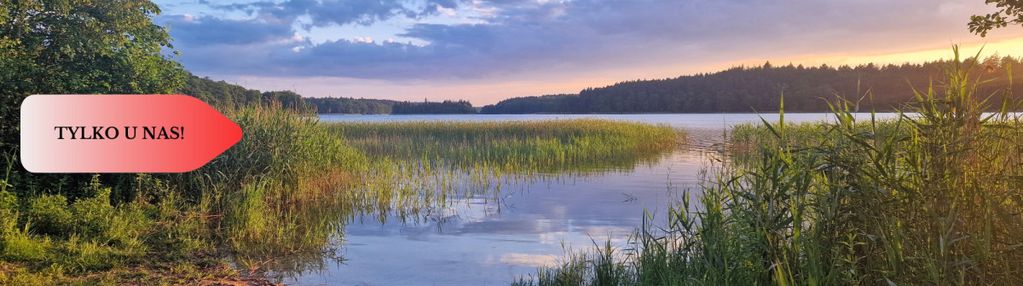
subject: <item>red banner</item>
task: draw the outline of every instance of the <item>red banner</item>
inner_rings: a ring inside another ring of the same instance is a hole
[[[21,162],[27,171],[46,173],[124,173],[128,172],[159,173],[187,172],[200,167],[239,141],[242,136],[241,128],[205,103],[193,97],[184,95],[32,95],[23,101],[21,111]]]

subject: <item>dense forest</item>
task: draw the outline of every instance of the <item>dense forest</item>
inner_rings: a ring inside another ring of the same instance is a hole
[[[493,114],[518,114],[539,113],[552,112],[562,109],[561,104],[570,98],[577,97],[573,94],[555,94],[553,95],[533,96],[512,98],[504,100],[495,105],[488,105],[481,108],[480,113]]]
[[[178,92],[196,97],[216,107],[223,109],[235,109],[248,106],[262,105],[262,106],[278,104],[282,107],[304,113],[310,113],[314,111],[313,107],[307,104],[302,96],[292,91],[270,91],[262,92],[222,81],[215,81],[208,78],[189,75],[185,81],[183,87],[179,88]]]
[[[468,101],[418,102],[403,102],[391,100],[356,98],[320,98],[304,97],[292,91],[268,91],[262,92],[222,81],[215,81],[208,78],[189,75],[178,92],[196,97],[212,105],[222,109],[233,109],[257,105],[279,105],[284,108],[302,113],[331,113],[364,114],[449,114],[476,113],[476,109]]]
[[[813,67],[798,65],[773,66],[769,63],[756,67],[737,67],[714,73],[690,75],[667,79],[630,81],[599,88],[588,88],[575,95],[552,95],[533,97],[512,98],[482,108],[480,113],[689,113],[712,112],[766,112],[778,110],[781,96],[785,97],[785,111],[812,112],[828,111],[827,101],[840,97],[859,101],[860,110],[889,111],[902,106],[914,97],[912,88],[925,89],[932,83],[940,85],[937,79],[942,78],[945,62],[937,61],[920,64],[840,66],[834,67],[824,65]],[[1009,86],[1009,66],[1020,66],[1020,59],[1011,57],[990,57],[983,61],[967,60],[973,67],[972,71],[991,81],[982,86],[981,95]],[[1014,74],[1013,89],[1019,89],[1020,76]],[[1001,98],[991,98],[996,103]]]
[[[341,97],[337,98],[331,97],[325,98],[305,98],[307,104],[314,106],[317,113],[333,113],[356,114],[390,114],[392,111],[392,107],[397,101],[377,99],[353,98],[345,98]]]
[[[499,114],[560,113],[690,113],[713,112],[770,112],[779,110],[781,95],[785,96],[785,110],[792,112],[828,112],[828,102],[840,98],[858,101],[860,110],[891,111],[914,99],[912,88],[925,89],[931,84],[940,85],[945,61],[935,61],[921,64],[840,66],[834,67],[824,65],[812,67],[797,65],[774,66],[769,63],[755,67],[737,67],[718,72],[683,76],[668,79],[627,81],[604,87],[583,89],[579,94],[561,94],[510,98],[493,105],[487,105],[478,110],[467,101],[413,102],[378,99],[334,97],[322,98],[304,98],[292,91],[275,91],[261,92],[221,81],[189,75],[181,92],[197,97],[218,107],[232,108],[255,104],[265,105],[272,103],[303,112],[361,114],[468,114],[472,113]],[[973,72],[990,81],[981,87],[980,94],[987,94],[995,90],[1008,87],[1009,66],[1020,66],[1021,59],[1012,57],[990,57],[982,61],[968,60],[973,66]],[[1021,75],[1014,75],[1013,90],[1019,89]],[[999,102],[1002,98],[991,98],[992,102]]]
[[[372,114],[460,114],[477,113],[477,110],[468,101],[416,102],[400,101],[377,99],[333,97],[325,98],[305,98],[305,102],[316,110],[317,113]]]
[[[442,102],[399,102],[393,105],[392,110],[392,114],[466,114],[477,113],[477,110],[467,101],[452,101],[446,100]]]

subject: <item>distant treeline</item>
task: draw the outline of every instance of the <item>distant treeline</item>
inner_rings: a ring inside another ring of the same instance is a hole
[[[418,102],[402,102],[390,100],[356,98],[305,98],[293,91],[270,91],[262,92],[222,81],[215,81],[207,78],[189,75],[178,92],[196,97],[218,108],[225,109],[235,109],[247,106],[260,105],[279,105],[284,108],[298,111],[304,113],[334,113],[367,114],[442,114],[477,113],[476,109],[468,101]]]
[[[533,96],[506,99],[494,105],[487,105],[481,108],[480,113],[495,114],[518,114],[541,113],[551,113],[561,111],[561,105],[572,98],[579,97],[574,94],[557,94],[553,95]]]
[[[262,92],[222,81],[215,81],[207,78],[189,75],[185,81],[184,86],[180,88],[178,92],[196,97],[213,106],[223,109],[235,109],[247,106],[264,105],[279,105],[284,108],[298,111],[304,113],[310,113],[314,111],[313,107],[307,104],[301,95],[291,91],[270,91]]]
[[[358,98],[360,99],[339,97],[329,97],[325,98],[305,98],[306,103],[314,107],[318,113],[374,114],[458,114],[477,113],[477,111],[468,101],[419,102],[398,101],[388,100]]]
[[[480,113],[675,113],[777,111],[783,93],[786,111],[801,112],[818,112],[830,110],[826,100],[833,100],[840,96],[852,100],[860,100],[859,110],[889,111],[904,105],[914,97],[911,87],[924,90],[933,82],[936,88],[942,84],[936,80],[943,78],[944,61],[928,62],[929,63],[878,66],[873,64],[833,67],[825,65],[810,67],[788,65],[775,67],[769,63],[756,67],[738,67],[714,73],[690,75],[669,79],[628,81],[601,88],[588,88],[575,95],[553,95],[513,98],[483,107]],[[1020,67],[1020,59],[1011,57],[992,57],[980,62],[969,60],[973,64],[973,74],[992,81],[982,85],[979,94],[987,94],[1008,87],[1008,66]],[[1021,76],[1014,75],[1013,90],[1020,90]],[[990,100],[997,105],[1001,98],[995,97]],[[864,97],[868,90],[872,96]]]
[[[809,67],[798,65],[773,66],[769,63],[755,67],[737,67],[718,72],[683,76],[668,79],[627,81],[604,87],[583,89],[579,94],[563,94],[510,98],[493,105],[487,105],[478,110],[466,101],[416,102],[344,97],[304,98],[292,91],[275,91],[261,92],[225,82],[190,75],[182,92],[195,96],[218,107],[234,108],[252,104],[279,104],[286,108],[305,112],[363,114],[461,114],[476,113],[509,114],[550,113],[706,113],[729,112],[772,112],[778,110],[782,94],[785,99],[785,110],[791,112],[829,112],[828,102],[840,97],[858,102],[861,111],[891,111],[911,101],[914,96],[911,88],[926,89],[930,84],[940,89],[946,62],[936,61],[921,64],[840,66],[836,67],[825,65]],[[973,67],[973,75],[988,81],[980,86],[979,94],[990,94],[997,90],[1009,88],[1009,67],[1021,67],[1021,59],[1012,57],[990,57],[981,62],[967,60]],[[1011,90],[1022,90],[1023,76],[1014,72]],[[994,105],[1001,101],[1000,94],[988,100]]]
[[[391,114],[392,108],[398,101],[376,99],[354,98],[340,98],[328,97],[326,98],[306,98],[306,103],[314,106],[317,113],[333,113],[356,114]]]
[[[466,114],[477,113],[477,110],[467,101],[452,101],[446,100],[442,102],[398,102],[392,106],[392,114]]]

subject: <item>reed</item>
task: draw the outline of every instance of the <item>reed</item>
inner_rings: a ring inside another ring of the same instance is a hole
[[[639,162],[652,160],[681,143],[685,133],[665,126],[658,126],[636,123],[601,120],[550,120],[546,121],[502,122],[410,122],[388,123],[348,123],[331,125],[332,129],[350,140],[351,144],[371,156],[383,156],[403,160],[414,159],[466,169],[478,168],[483,163],[485,168],[496,168],[506,172],[540,172],[585,171],[612,168],[629,168]]]
[[[439,209],[448,207],[449,202],[473,198],[498,200],[505,186],[527,181],[556,180],[564,176],[576,176],[627,169],[641,162],[652,162],[677,146],[685,134],[668,127],[599,120],[557,120],[551,121],[499,122],[413,122],[391,123],[339,123],[326,126],[373,160],[372,166],[352,195],[357,196],[345,200],[357,204],[352,207],[381,221],[392,215],[404,222],[422,221]]]
[[[1018,103],[1003,102],[1000,113],[982,114],[989,107],[984,95],[975,94],[976,87],[985,82],[969,71],[972,60],[961,61],[957,51],[942,83],[917,91],[917,100],[901,118],[890,121],[856,120],[849,102],[833,103],[834,123],[789,126],[784,122],[738,127],[733,133],[733,150],[741,157],[724,163],[702,188],[702,199],[693,206],[687,198],[673,207],[663,227],[646,224],[637,232],[627,255],[614,256],[614,263],[631,276],[608,284],[596,268],[607,268],[605,256],[596,254],[575,257],[587,268],[553,270],[575,272],[585,278],[560,285],[856,285],[864,284],[1015,285],[1023,283],[1023,208],[1023,143],[1023,124],[1018,114],[1007,112],[1020,107]],[[515,285],[539,285],[547,283],[542,279],[520,279]],[[610,245],[596,249],[605,254]]]
[[[382,222],[394,215],[405,221],[422,221],[454,199],[501,192],[504,185],[517,180],[530,180],[549,174],[623,168],[640,161],[649,160],[674,147],[678,133],[671,128],[603,121],[486,123],[325,124],[278,106],[251,106],[225,112],[243,128],[244,139],[199,170],[183,174],[93,175],[90,183],[80,188],[37,191],[31,181],[51,179],[8,171],[0,184],[0,285],[36,280],[43,284],[150,283],[147,277],[170,284],[193,283],[203,280],[207,271],[235,277],[246,274],[274,278],[320,269],[329,262],[342,260],[336,253],[346,224],[369,217]],[[13,169],[17,157],[7,156],[7,169]]]
[[[353,214],[339,198],[338,194],[350,189],[369,166],[368,159],[315,121],[279,107],[254,106],[231,111],[227,115],[241,126],[245,135],[242,141],[205,166],[193,172],[175,175],[156,175],[142,174],[93,176],[92,183],[82,188],[67,190],[52,190],[42,195],[22,189],[31,185],[30,176],[21,174],[21,185],[11,183],[12,173],[8,172],[0,185],[0,254],[3,258],[2,267],[20,269],[17,276],[0,276],[0,284],[12,282],[47,269],[59,269],[57,273],[46,274],[42,283],[96,283],[88,273],[109,272],[129,266],[147,265],[157,269],[198,263],[207,264],[204,257],[215,257],[214,261],[233,262],[245,271],[264,272],[271,268],[283,272],[304,270],[322,263],[334,237]],[[306,257],[301,263],[272,257]],[[16,162],[9,159],[8,168]]]

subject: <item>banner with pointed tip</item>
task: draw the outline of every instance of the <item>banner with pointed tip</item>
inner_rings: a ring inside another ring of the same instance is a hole
[[[192,171],[202,166],[238,142],[242,136],[241,128],[209,105],[194,97],[183,95],[32,95],[24,100],[21,107],[21,161],[25,169],[31,172],[45,173],[176,173]]]

